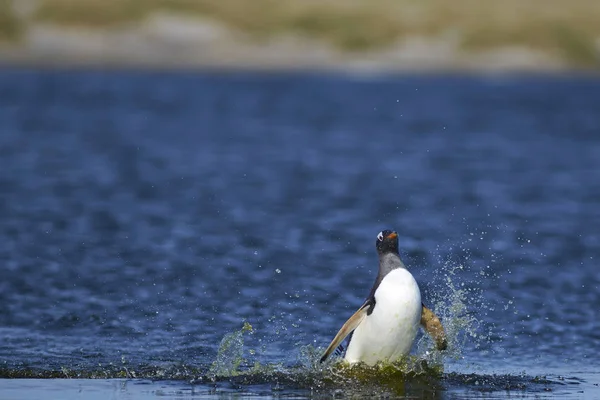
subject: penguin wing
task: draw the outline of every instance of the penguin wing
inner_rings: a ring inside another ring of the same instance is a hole
[[[433,312],[424,305],[422,305],[422,312],[421,319],[420,323],[428,334],[434,339],[436,343],[437,349],[441,351],[447,349],[447,341],[445,332],[443,327],[438,317]]]
[[[372,305],[371,301],[366,301],[360,309],[351,316],[343,325],[327,348],[320,360],[321,363],[326,360],[331,354],[349,334],[353,332],[364,319],[367,315],[369,310]]]

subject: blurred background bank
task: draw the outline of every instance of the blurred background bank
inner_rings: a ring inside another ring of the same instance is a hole
[[[600,2],[593,0],[510,0],[499,2],[472,0],[447,1],[441,0],[376,0],[368,1],[346,0],[13,0],[0,0],[0,60],[3,64],[162,67],[197,67],[275,69],[335,69],[404,71],[409,70],[512,70],[543,71],[595,69],[600,65]]]

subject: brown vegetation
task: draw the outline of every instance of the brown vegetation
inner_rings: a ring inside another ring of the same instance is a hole
[[[19,20],[15,15],[12,9],[11,4],[5,1],[0,0],[0,42],[5,41],[13,41],[17,39],[20,35],[22,27]]]
[[[343,50],[352,51],[384,47],[406,36],[447,36],[456,38],[464,50],[483,50],[515,45],[524,46],[561,56],[576,65],[591,65],[598,62],[598,41],[600,37],[600,0],[510,0],[502,1],[462,0],[457,1],[437,0],[177,0],[37,0],[37,8],[33,16],[34,20],[69,26],[104,28],[135,23],[155,12],[171,12],[214,19],[256,41],[282,34],[300,35],[327,42]],[[19,31],[18,23],[5,6],[0,6],[0,38],[15,38]]]

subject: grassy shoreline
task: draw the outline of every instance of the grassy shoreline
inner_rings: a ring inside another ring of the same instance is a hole
[[[564,0],[508,0],[501,2],[474,0],[460,0],[453,2],[442,0],[285,0],[29,0],[32,6],[25,16],[16,13],[15,1],[0,0],[0,41],[15,43],[29,27],[41,24],[70,28],[108,31],[141,24],[150,16],[159,13],[182,14],[188,17],[215,21],[234,32],[241,34],[248,42],[260,44],[273,38],[285,36],[297,36],[330,46],[340,52],[355,54],[386,49],[408,37],[422,37],[427,38],[448,37],[455,41],[459,50],[465,52],[483,52],[505,47],[516,46],[550,54],[577,68],[594,68],[600,66],[600,2],[595,0],[571,0],[566,7]]]

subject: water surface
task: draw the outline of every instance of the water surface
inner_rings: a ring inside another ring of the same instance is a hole
[[[350,395],[364,389],[377,392],[377,381],[353,388],[330,382],[330,368],[315,369],[312,361],[368,294],[376,273],[375,236],[386,227],[400,232],[401,256],[420,283],[426,303],[439,313],[451,336],[451,348],[444,357],[434,352],[427,337],[420,338],[414,354],[444,368],[443,375],[408,380],[407,393],[445,398],[468,396],[598,396],[600,339],[600,278],[596,261],[600,258],[600,79],[579,77],[527,77],[389,76],[373,78],[301,74],[240,74],[1,70],[0,75],[0,371],[1,377],[122,378],[126,381],[1,381],[2,391],[22,385],[34,390],[110,387],[127,398],[160,396],[147,379],[158,380],[170,397],[249,395],[272,397]],[[254,328],[225,354],[231,363],[216,371],[214,365],[223,336],[240,331],[245,320]]]

